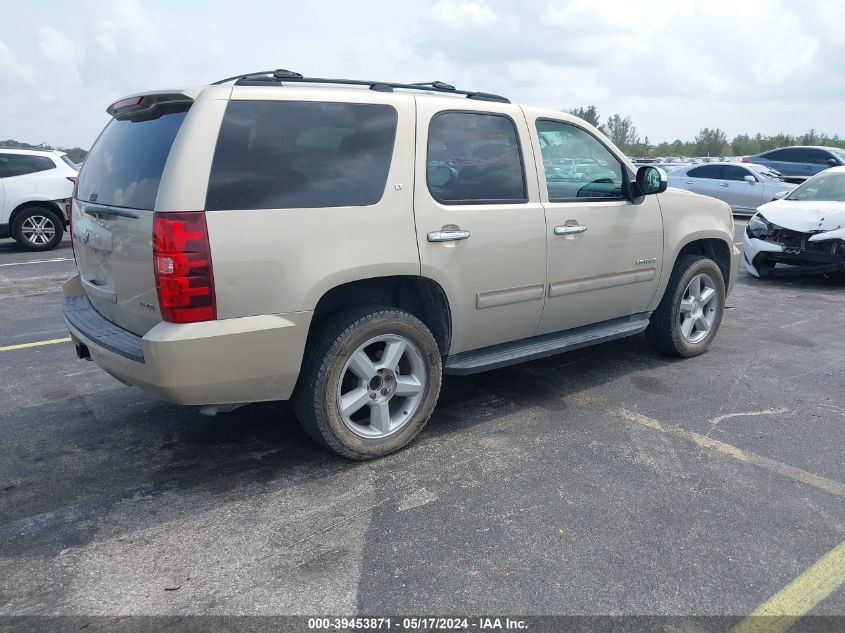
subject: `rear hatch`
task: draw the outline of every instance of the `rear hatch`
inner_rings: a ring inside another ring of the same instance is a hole
[[[160,181],[175,138],[191,105],[191,99],[179,93],[131,98],[114,104],[108,110],[113,116],[88,155],[79,176],[73,204],[73,247],[83,288],[92,305],[101,315],[121,327],[142,336],[162,319],[157,300],[152,247],[154,211]]]

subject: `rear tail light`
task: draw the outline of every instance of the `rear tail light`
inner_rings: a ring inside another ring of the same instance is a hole
[[[216,300],[214,290],[213,272],[205,212],[180,212],[176,213],[155,213],[153,243],[154,274],[161,313],[164,320],[175,323],[186,323],[212,320],[216,319]]]

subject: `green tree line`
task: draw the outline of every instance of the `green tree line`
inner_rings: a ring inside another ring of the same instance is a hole
[[[88,151],[78,147],[70,148],[62,148],[44,144],[39,145],[35,145],[11,139],[0,141],[0,148],[7,149],[27,149],[50,150],[57,150],[65,152],[71,160],[77,163],[81,163],[87,155]]]
[[[693,140],[677,140],[651,145],[647,136],[641,139],[630,116],[612,115],[602,122],[598,110],[595,105],[571,109],[566,111],[583,119],[600,130],[629,156],[653,157],[658,156],[737,156],[750,155],[776,148],[795,145],[818,145],[845,148],[845,139],[840,138],[838,134],[832,136],[817,132],[813,129],[802,135],[795,135],[780,133],[775,135],[751,134],[739,134],[729,141],[725,132],[719,128],[702,128]]]

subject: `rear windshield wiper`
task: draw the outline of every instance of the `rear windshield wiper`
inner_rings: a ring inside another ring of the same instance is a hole
[[[114,209],[103,208],[99,209],[86,209],[85,213],[96,216],[116,216],[136,219],[140,216],[132,212],[121,209]]]

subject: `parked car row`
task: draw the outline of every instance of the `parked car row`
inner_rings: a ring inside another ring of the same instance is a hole
[[[45,251],[56,247],[61,240],[68,221],[70,200],[78,172],[78,166],[70,160],[65,153],[52,150],[0,149],[0,238],[12,238],[28,250]]]

